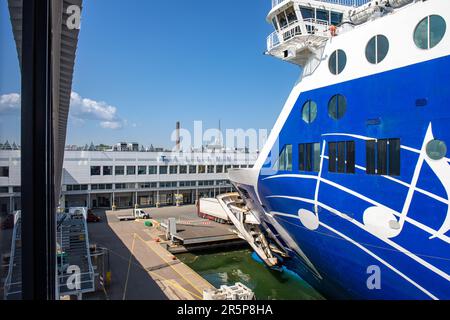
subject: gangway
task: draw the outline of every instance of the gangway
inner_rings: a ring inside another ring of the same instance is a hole
[[[14,215],[14,226],[12,239],[11,246],[11,250],[8,271],[7,277],[5,281],[4,290],[4,296],[5,300],[21,300],[22,296],[22,255],[21,232],[21,211],[17,211]]]
[[[75,296],[82,297],[83,294],[95,291],[95,281],[94,270],[91,259],[87,223],[87,208],[70,208],[68,212],[61,214],[58,219],[57,236],[57,252],[58,292],[60,296]]]
[[[231,221],[235,226],[238,231],[238,235],[243,239],[247,241],[252,248],[267,265],[271,267],[276,266],[279,262],[273,253],[269,243],[259,227],[259,222],[249,209],[245,206],[243,201],[240,197],[239,193],[230,193],[226,194],[220,195],[217,198],[219,202]]]

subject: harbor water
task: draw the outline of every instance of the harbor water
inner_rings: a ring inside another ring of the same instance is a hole
[[[253,290],[258,300],[320,300],[324,299],[322,296],[296,274],[288,270],[271,270],[263,264],[254,253],[247,249],[243,250],[220,252],[214,252],[188,253],[177,255],[178,258],[198,273],[218,289],[222,285],[233,285],[237,282],[241,282]]]

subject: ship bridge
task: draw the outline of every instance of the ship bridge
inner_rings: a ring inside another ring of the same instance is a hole
[[[344,16],[353,9],[366,5],[370,6],[371,0],[272,0],[272,8],[267,18],[268,22],[272,24],[275,30],[267,39],[267,54],[299,65],[304,66],[311,56],[331,37],[337,35],[336,31],[338,26],[343,22]]]

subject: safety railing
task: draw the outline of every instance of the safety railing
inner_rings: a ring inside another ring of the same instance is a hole
[[[9,265],[7,279],[6,277],[4,288],[4,296],[6,300],[14,300],[21,299],[22,290],[21,267],[21,211],[15,212],[14,221],[14,226],[12,240],[11,245],[11,249]]]
[[[316,35],[324,37],[330,36],[329,25],[328,21],[311,18],[296,22],[286,29],[281,30],[281,32],[276,31],[271,34],[267,37],[267,50],[269,52],[283,43],[297,36],[308,35]],[[306,33],[302,34],[302,28],[303,24],[306,28]]]
[[[358,7],[363,5],[373,0],[314,0],[316,1],[323,2],[345,6],[354,7]],[[272,0],[272,8],[273,8],[284,2],[292,1],[290,0]]]

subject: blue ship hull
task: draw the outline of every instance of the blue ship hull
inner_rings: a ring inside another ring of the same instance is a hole
[[[292,145],[292,170],[287,172],[273,171],[270,163],[266,164],[259,173],[257,191],[253,186],[236,184],[240,191],[245,190],[249,197],[255,199],[252,210],[258,214],[264,229],[271,231],[290,256],[284,262],[288,268],[296,272],[329,299],[450,299],[450,247],[448,241],[449,231],[436,238],[428,230],[440,230],[449,212],[448,195],[438,174],[425,162],[417,169],[426,136],[432,131],[435,138],[450,144],[450,88],[448,84],[450,77],[450,57],[445,57],[307,92],[301,93],[278,138],[280,149],[272,150],[272,154],[279,153],[283,145]],[[321,143],[325,155],[329,154],[328,141],[355,141],[355,162],[362,167],[366,164],[366,140],[357,137],[370,137],[374,139],[396,138],[401,140],[401,173],[393,179],[377,175],[370,175],[360,168],[353,174],[328,173],[328,159],[324,157],[321,178],[317,179],[317,173],[299,171],[298,145],[302,143]],[[364,229],[363,213],[376,203],[401,213],[409,194],[414,174],[417,170],[421,171],[415,188],[426,192],[413,191],[407,213],[407,219],[398,236],[387,239],[378,237]],[[327,107],[329,99],[336,94],[345,95],[347,102],[347,112],[341,120],[335,121],[328,116]],[[284,237],[280,236],[268,217],[268,212],[298,245],[313,265],[317,272],[312,271]],[[301,108],[307,100],[314,100],[318,106],[317,120],[310,124],[305,123],[301,116]],[[306,227],[298,217],[301,209],[316,212],[321,223],[315,231]],[[373,266],[380,271],[380,288],[371,286]],[[346,214],[347,220],[335,212]]]

